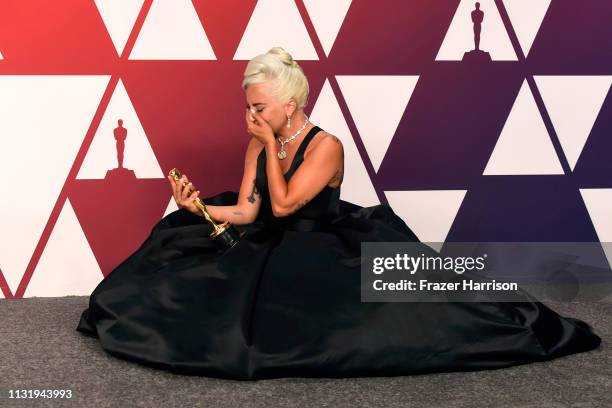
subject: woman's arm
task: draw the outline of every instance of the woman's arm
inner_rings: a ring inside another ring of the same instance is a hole
[[[297,211],[318,194],[324,188],[343,166],[343,147],[339,139],[332,135],[327,135],[312,149],[297,170],[290,179],[288,183],[286,182],[276,155],[275,146],[272,142],[266,145],[267,162],[266,167],[272,209],[275,216],[280,217],[287,216]]]
[[[214,220],[222,222],[227,221],[236,225],[248,224],[254,222],[261,206],[261,197],[255,185],[255,181],[257,170],[257,158],[263,146],[256,139],[251,138],[245,157],[244,172],[239,194],[237,205],[220,206],[214,205],[206,205],[207,210]],[[199,215],[203,216],[200,211]]]

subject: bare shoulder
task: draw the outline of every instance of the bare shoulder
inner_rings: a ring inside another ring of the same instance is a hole
[[[334,152],[341,155],[343,152],[343,147],[342,143],[338,137],[330,133],[320,130],[315,136],[309,145],[304,153],[305,158],[309,151],[313,151],[315,149],[330,149],[330,151]]]
[[[326,139],[339,145],[342,147],[342,143],[340,139],[336,136],[330,133],[329,133],[322,131],[319,133],[323,133]]]

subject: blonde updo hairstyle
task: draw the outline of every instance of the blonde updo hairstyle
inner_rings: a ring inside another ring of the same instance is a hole
[[[244,91],[248,85],[270,81],[271,87],[271,91],[276,99],[283,104],[287,103],[292,96],[296,101],[296,110],[301,109],[307,105],[309,90],[308,81],[302,69],[289,53],[285,51],[282,47],[273,47],[267,53],[258,55],[249,61],[245,70],[242,85]]]

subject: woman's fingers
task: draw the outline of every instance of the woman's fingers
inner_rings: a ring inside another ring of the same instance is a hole
[[[172,176],[168,175],[167,177],[171,185],[175,201],[179,207],[182,206],[182,184],[184,180],[184,177],[180,177],[182,178],[178,180],[175,180]]]
[[[187,208],[192,211],[199,211],[195,204],[195,200],[199,195],[201,191],[193,191],[190,196],[189,192],[192,190],[193,185],[188,179],[186,175],[182,175],[179,180],[174,180],[171,175],[166,176],[171,184],[173,190],[173,194],[175,201],[180,208]],[[182,184],[186,182],[185,186]]]
[[[254,124],[255,119],[253,115],[251,110],[247,108],[246,110],[245,117],[247,125],[247,132],[248,134],[253,135],[253,131],[252,127]]]
[[[247,123],[253,122],[254,120],[254,116],[252,115],[252,111],[249,109],[247,109],[246,112],[246,119]]]
[[[178,191],[177,182],[171,177],[173,176],[168,175],[167,178],[168,178],[171,185],[173,196],[176,202],[178,203]]]
[[[251,134],[251,120],[250,118],[252,117],[251,114],[247,108],[246,114],[246,118],[245,116],[247,127],[247,133],[250,134]]]
[[[260,117],[259,113],[255,110],[252,110],[252,116],[251,114],[252,119],[252,123],[253,122],[259,125],[259,121]]]
[[[176,187],[175,182],[173,178],[171,177],[173,176],[168,175],[167,178],[169,180],[171,187],[173,191],[174,193],[176,189]]]
[[[191,202],[195,210],[196,208],[197,210],[197,206],[195,205],[195,201],[199,195],[200,191],[198,190],[194,192],[190,197]]]
[[[248,132],[252,135],[256,133],[257,133],[257,124],[254,122],[249,122],[247,125]]]
[[[189,193],[192,185],[193,184],[189,182],[183,187],[181,195],[182,200],[187,200],[189,197]]]

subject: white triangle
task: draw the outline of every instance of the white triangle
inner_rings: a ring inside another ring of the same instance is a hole
[[[110,79],[108,75],[93,76],[81,75],[0,75],[0,166],[0,173],[8,178],[0,187],[0,265],[13,294],[23,275],[68,175]],[[22,186],[20,195],[16,186]],[[23,188],[27,183],[32,186]]]
[[[130,56],[130,59],[149,60],[161,59],[168,60],[217,60],[214,52],[191,0],[154,0]]]
[[[517,36],[525,57],[528,55],[534,40],[539,30],[545,15],[552,0],[532,0],[528,1],[520,0],[503,0],[504,5],[515,32]]]
[[[175,197],[172,197],[169,202],[165,211],[162,217],[163,218],[170,214],[171,213],[178,210],[179,209],[174,198]]]
[[[3,59],[4,59],[2,54],[0,51],[0,60]],[[1,296],[2,296],[1,292],[0,295]]]
[[[338,83],[375,170],[378,171],[403,115],[418,80],[419,76],[387,75],[365,75],[363,76],[337,76]]]
[[[119,56],[121,55],[144,2],[144,0],[95,0],[96,5],[113,42]]]
[[[584,76],[534,76],[537,84],[570,166],[573,171],[610,88],[612,83],[612,76]]]
[[[326,79],[309,119],[319,126],[325,131],[338,137],[342,141],[344,152],[344,177],[341,187],[340,199],[362,206],[367,206],[376,205],[380,203],[377,195],[343,115],[329,83]]]
[[[596,188],[591,189],[587,188],[579,189],[599,240],[602,244],[602,247],[611,266],[612,266],[612,214],[610,209],[612,208],[612,189]]]
[[[384,191],[389,204],[398,215],[418,237],[421,242],[432,243],[431,247],[437,250],[440,249],[446,238],[466,194],[468,190],[424,190],[422,191]]]
[[[67,199],[25,292],[23,297],[49,297],[89,295],[104,277],[69,200]]]
[[[258,0],[252,15],[233,58],[235,60],[249,60],[259,54],[265,53],[274,46],[280,46],[290,53],[295,60],[319,60],[295,2],[291,1],[265,0]]]
[[[122,127],[128,130],[125,142],[123,167],[134,171],[137,178],[165,178],[158,162],[125,88],[120,79],[113,94],[78,174],[76,179],[104,179],[108,170],[118,167],[117,148],[117,143],[114,136],[114,129],[119,127],[118,120],[123,119]]]
[[[539,112],[537,106],[526,81],[524,81],[485,169],[482,175],[527,175],[564,174],[550,138]]]
[[[475,2],[472,0],[462,0],[457,9],[437,55],[435,60],[462,60],[464,53],[474,49],[474,37],[473,24],[471,18],[471,11],[475,9]],[[480,37],[480,49],[489,53],[492,60],[518,60],[494,0],[480,0],[480,8],[484,13],[484,17]]]
[[[332,2],[325,0],[304,0],[304,4],[307,10],[313,25],[316,31],[327,57],[329,54],[348,11],[352,0],[336,0]]]

